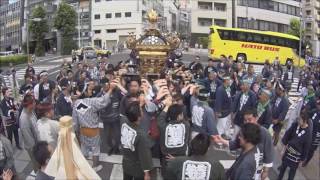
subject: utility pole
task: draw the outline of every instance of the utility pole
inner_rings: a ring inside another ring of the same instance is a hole
[[[231,4],[232,6],[232,28],[235,28],[236,26],[236,22],[235,7],[235,1],[237,0],[232,0]]]
[[[81,42],[80,37],[81,39],[81,34],[80,19],[80,2],[78,2],[78,46],[79,50],[81,47]]]
[[[300,27],[299,32],[300,30],[299,35],[300,33],[299,37],[300,35],[299,40],[299,54],[298,67],[300,68],[301,55],[302,51],[302,37],[303,39],[302,34],[302,30],[304,27],[304,23],[302,9],[302,2],[300,2]]]
[[[83,22],[82,24],[83,14],[83,6],[81,9],[80,22],[80,30],[84,29],[82,27]],[[82,34],[80,35],[81,43],[81,48],[83,45],[83,41]],[[81,33],[82,33],[82,32],[81,31]]]
[[[178,21],[176,22],[177,26],[176,28],[178,33],[182,32],[181,31],[180,21],[181,17],[181,10],[180,5],[181,7],[180,3],[175,0],[173,3],[174,3],[174,5],[178,11],[178,13],[177,17]]]
[[[249,29],[249,23],[248,10],[248,5],[249,1],[248,3],[249,0],[247,0],[246,3],[246,15],[247,23],[247,27],[245,28]]]
[[[28,63],[30,62],[29,51],[29,26],[28,28],[29,24],[29,16],[30,12],[29,12],[30,10],[29,5],[29,1],[27,0],[27,5],[25,6],[27,6],[26,10],[27,8],[26,17],[26,39],[27,53]]]

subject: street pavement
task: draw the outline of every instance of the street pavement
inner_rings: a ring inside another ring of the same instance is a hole
[[[102,138],[101,151],[100,161],[103,166],[102,170],[98,172],[102,179],[108,179],[115,180],[122,179],[122,168],[121,163],[122,155],[116,155],[108,156],[107,153],[109,149],[106,144],[106,136],[102,134]],[[26,151],[20,151],[14,147],[14,151],[15,163],[17,171],[21,179],[34,179],[30,159]],[[35,63],[34,66],[37,74],[43,70],[49,70],[49,79],[55,79],[57,74],[59,71],[60,64],[63,62],[63,57],[44,59],[40,61]],[[297,172],[296,179],[300,180],[309,179],[318,179],[319,175],[319,156],[316,152],[314,159],[307,168],[300,168]],[[231,166],[235,159],[227,150],[218,150],[211,146],[208,152],[210,156],[218,160],[224,165],[225,169],[227,169]],[[201,60],[206,64],[208,58],[207,57],[206,53],[203,49],[202,51],[192,51],[184,53],[182,60],[186,63],[190,63],[194,59],[195,55],[200,55]],[[276,179],[277,175],[277,167],[281,164],[280,152],[282,147],[279,144],[276,148],[276,156],[274,166],[275,167],[271,169],[269,179]],[[109,59],[110,63],[115,64],[121,61],[126,61],[129,57],[128,50],[123,53],[113,54]],[[17,70],[17,77],[21,84],[24,76],[25,68],[27,67],[20,66]],[[292,89],[289,94],[290,96],[295,97],[300,94],[296,91],[297,79],[295,77]],[[262,65],[254,65],[257,74],[260,74],[262,69]],[[158,172],[157,179],[162,179],[158,170]],[[71,57],[64,57],[69,61],[71,61]],[[159,164],[159,160],[155,160],[155,164]]]

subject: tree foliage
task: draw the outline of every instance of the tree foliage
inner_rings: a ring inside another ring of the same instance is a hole
[[[299,19],[298,19],[295,18],[290,20],[290,24],[288,32],[290,34],[296,36],[300,38],[300,27],[301,27],[300,23],[301,23]],[[303,56],[307,54],[312,54],[312,45],[310,41],[304,38],[305,30],[303,29],[301,29],[302,41],[302,45],[301,50],[302,48],[302,54]]]
[[[37,6],[39,7],[35,7],[32,11],[31,17],[30,18],[28,24],[29,29],[32,34],[33,38],[36,42],[36,46],[35,51],[36,56],[43,56],[45,53],[44,43],[45,33],[48,32],[48,26],[46,18],[46,13],[45,9],[41,6]]]
[[[69,5],[64,2],[63,2],[61,3],[60,3],[58,8],[57,13],[54,20],[54,27],[61,32],[63,36],[73,34],[76,30],[75,25],[76,27],[76,22],[77,14],[75,10]]]
[[[300,37],[300,20],[295,18],[294,18],[290,20],[290,24],[289,28],[288,33],[295,36]],[[302,38],[304,33],[304,32],[302,29]]]
[[[70,54],[72,49],[75,48],[76,45],[72,37],[74,34],[76,30],[75,25],[76,27],[77,14],[75,10],[69,5],[64,2],[63,2],[59,4],[59,6],[56,15],[54,19],[54,27],[61,32],[62,38],[62,54]]]

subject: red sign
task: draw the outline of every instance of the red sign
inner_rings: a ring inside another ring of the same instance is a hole
[[[247,44],[242,44],[241,47],[244,48],[255,49],[260,50],[273,51],[277,51],[277,53],[280,49],[281,48],[276,48],[271,46],[263,45]]]

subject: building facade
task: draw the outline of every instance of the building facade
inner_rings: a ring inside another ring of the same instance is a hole
[[[73,39],[77,42],[78,47],[91,46],[92,44],[91,37],[92,39],[91,19],[92,14],[91,8],[93,1],[89,0],[66,0],[65,2],[74,7],[74,8],[77,13],[77,23],[76,28],[77,32],[75,34]]]
[[[22,33],[21,29],[23,21],[23,0],[16,1],[12,3],[5,3],[1,1],[2,3],[0,7],[0,51],[13,51],[17,52],[17,53],[21,51],[22,41]]]
[[[197,42],[199,37],[207,37],[210,25],[217,25],[227,27],[245,28],[250,29],[281,32],[287,33],[289,28],[290,20],[294,18],[299,19],[300,17],[300,0],[236,0],[195,0],[191,2],[192,6],[191,45],[192,46]]]
[[[23,30],[22,40],[24,44],[29,40],[29,45],[30,53],[34,52],[35,41],[32,37],[32,36],[31,32],[28,32],[27,25],[29,21],[32,21],[32,12],[35,7],[41,6],[45,9],[46,13],[46,17],[45,20],[47,21],[49,32],[46,33],[44,42],[45,44],[45,51],[48,53],[56,53],[55,51],[57,48],[57,32],[54,27],[54,17],[58,7],[60,0],[25,0],[24,5],[24,17],[22,30]],[[28,36],[29,38],[26,37]]]
[[[312,55],[312,56],[316,57],[320,57],[320,0],[303,0],[303,13],[302,11],[303,16],[303,20],[305,28],[305,39],[311,43]]]
[[[4,6],[9,4],[9,0],[1,0],[0,3],[0,7]]]
[[[147,22],[146,15],[148,11],[153,8],[159,13],[160,19],[158,26],[161,30],[166,28],[166,22],[163,17],[163,1],[147,0],[114,0],[110,1],[100,0],[92,0],[92,19],[91,17],[92,24],[92,30],[93,34],[92,39],[92,43],[94,46],[106,49],[116,49],[119,45],[126,47],[125,43],[126,39],[130,33],[134,33],[138,36],[143,34],[143,31],[148,24]]]
[[[199,38],[203,37],[207,37],[209,32],[209,27],[214,24],[221,26],[225,26],[230,27],[232,26],[232,1],[218,0],[194,0],[192,1],[191,2],[191,35],[190,44],[193,48],[195,46],[194,45],[200,41]]]

